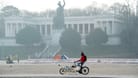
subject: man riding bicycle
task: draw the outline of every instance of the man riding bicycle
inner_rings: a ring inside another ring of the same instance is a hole
[[[83,66],[83,65],[87,60],[87,59],[86,55],[82,52],[81,53],[81,58],[79,60],[75,61],[74,60],[74,65],[70,66],[67,66],[60,68],[59,72],[61,73],[59,74],[63,74],[62,75],[66,73],[64,72],[74,72],[72,73],[77,72],[80,74],[87,75],[89,72],[89,68],[87,66]]]
[[[87,59],[86,55],[82,52],[81,51],[81,55],[80,59],[74,62],[75,64],[77,61],[78,65],[79,66],[82,68],[83,64],[87,61]]]

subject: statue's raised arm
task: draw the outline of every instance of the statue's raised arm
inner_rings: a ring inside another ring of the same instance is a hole
[[[65,5],[65,0],[63,0],[63,8]]]

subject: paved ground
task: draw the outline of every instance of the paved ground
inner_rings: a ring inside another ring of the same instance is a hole
[[[68,75],[74,76],[74,78],[80,78],[78,77],[89,78],[97,78],[110,77],[108,78],[115,77],[122,77],[120,78],[124,77],[127,78],[125,77],[134,78],[132,77],[137,78],[138,76],[138,64],[119,64],[103,63],[90,63],[86,65],[90,68],[90,72],[89,75],[85,76],[79,75],[76,73],[68,73],[67,75],[63,76],[59,75],[58,70],[59,72],[59,68],[58,63],[49,63],[47,64],[1,64],[0,67],[0,77],[9,78],[10,76],[10,78],[14,77],[13,78],[17,77],[15,78],[27,78],[25,77],[29,78],[29,77],[26,76],[30,76],[30,78],[34,78],[38,77],[39,78],[65,78],[63,77],[67,78],[69,77]],[[69,63],[63,63],[60,65],[72,65]],[[5,77],[8,76],[9,76],[9,77]]]
[[[0,78],[137,78],[137,76],[126,76],[120,75],[122,76],[110,75],[66,75],[52,74],[35,74],[27,75],[29,74],[25,75],[26,74],[22,75],[1,75]]]

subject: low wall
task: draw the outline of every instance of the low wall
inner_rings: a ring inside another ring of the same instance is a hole
[[[88,58],[87,63],[121,63],[126,64],[124,63],[129,64],[138,64],[138,59],[134,59],[124,58]],[[59,60],[49,59],[34,59],[22,60],[21,59],[19,63],[22,64],[42,64],[49,63],[64,62],[70,62],[68,63],[75,62],[73,61],[80,59],[78,58],[70,58],[68,59]],[[0,60],[0,64],[5,64],[6,63],[5,60]],[[15,60],[14,63],[18,63],[19,62]]]

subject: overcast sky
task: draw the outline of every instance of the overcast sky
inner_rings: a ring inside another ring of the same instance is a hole
[[[3,6],[8,5],[12,5],[20,9],[21,10],[26,10],[34,12],[38,12],[45,11],[47,9],[55,9],[59,6],[57,6],[58,1],[63,1],[61,0],[0,0],[0,6],[3,5]],[[83,8],[92,4],[93,1],[98,2],[96,3],[100,5],[103,4],[111,5],[115,2],[125,3],[123,2],[126,0],[65,0],[66,4],[65,9],[72,8]]]

